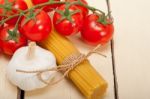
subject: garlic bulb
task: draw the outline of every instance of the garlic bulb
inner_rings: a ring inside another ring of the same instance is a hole
[[[41,88],[45,87],[48,85],[44,83],[37,77],[36,73],[27,73],[17,72],[16,70],[33,71],[46,69],[55,67],[56,65],[56,60],[53,54],[50,52],[38,46],[34,45],[34,43],[30,43],[30,45],[31,46],[23,47],[17,50],[14,54],[7,67],[6,68],[6,74],[11,83],[12,83],[17,86],[21,89],[27,91],[35,90]],[[42,73],[42,76],[41,76],[44,81],[47,81],[48,79],[49,83],[54,77],[56,73],[56,71],[48,71],[50,72],[46,72]]]

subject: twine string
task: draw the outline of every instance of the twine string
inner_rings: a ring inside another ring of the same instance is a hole
[[[67,75],[68,77],[69,72],[75,68],[77,66],[86,60],[87,60],[87,58],[91,56],[91,55],[95,53],[100,55],[104,57],[106,57],[106,56],[100,53],[100,51],[101,45],[98,45],[98,46],[93,49],[94,50],[89,51],[86,55],[84,54],[79,53],[73,54],[64,59],[64,60],[61,65],[58,66],[53,68],[39,70],[35,70],[31,71],[21,70],[17,69],[16,72],[27,73],[36,73],[36,75],[40,81],[48,85],[50,85],[48,84],[52,85],[56,84],[63,80]],[[42,73],[49,72],[51,71],[55,71],[60,72],[58,71],[63,72],[63,76],[61,77],[57,80],[53,82],[49,82],[49,78],[46,82],[42,77]]]

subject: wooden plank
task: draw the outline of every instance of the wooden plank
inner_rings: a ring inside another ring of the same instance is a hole
[[[57,85],[52,87],[48,87],[42,90],[40,90],[33,92],[26,93],[26,98],[29,99],[35,99],[33,98],[40,99],[45,99],[50,97],[53,98],[61,98],[59,97],[66,99],[66,98],[73,99],[83,99],[83,97],[73,85],[68,81],[64,79],[64,81],[63,81]],[[114,99],[113,84],[113,77],[111,56],[110,43],[109,45],[102,48],[102,52],[106,55],[107,55],[107,58],[103,58],[101,57],[102,56],[94,55],[90,58],[91,62],[95,67],[104,77],[108,81],[109,85],[108,91],[105,96],[106,99]],[[16,99],[17,97],[17,88],[9,83],[7,79],[6,80],[5,71],[5,67],[7,64],[9,60],[10,59],[3,57],[5,56],[1,56],[0,59],[0,79],[1,83],[0,88],[0,98],[5,99]],[[74,42],[81,52],[85,53],[91,49],[91,48],[92,47],[88,46],[80,41],[76,40],[76,38],[72,38],[73,43]],[[98,5],[97,5],[97,1],[95,0],[92,1],[94,2],[88,1],[92,4],[98,7],[100,6]],[[104,2],[99,4],[102,6],[100,7],[104,8],[105,7]],[[22,96],[18,95],[18,99],[19,98]],[[6,92],[7,92],[7,95],[3,93]],[[95,1],[96,3],[94,3]],[[99,61],[100,60],[102,61]],[[102,66],[99,66],[100,65]],[[20,94],[20,91],[19,92]]]
[[[104,98],[105,99],[115,99],[114,92],[114,77],[113,73],[112,60],[111,45],[109,44],[107,45],[102,47],[101,51],[105,56],[106,54],[107,58],[101,57],[103,56],[95,55],[91,56],[89,59],[91,63],[102,76],[107,80],[109,85],[108,90]],[[79,40],[79,36],[77,40],[77,38],[70,39],[74,42],[75,42],[76,45],[82,53],[85,53],[92,49],[94,47],[88,46],[89,45],[83,43],[83,42]]]
[[[65,79],[63,81],[54,86],[49,86],[46,88],[40,90],[29,92],[25,92],[25,99],[46,99],[50,98],[55,99],[53,98],[62,99],[84,99],[84,97],[82,95],[71,82]],[[104,95],[104,99],[115,99],[114,92],[114,80],[113,73],[112,62],[111,45],[109,44],[106,46],[102,47],[102,48],[101,52],[107,56],[107,58],[101,57],[103,56],[95,55],[94,55],[89,58],[92,64],[97,70],[99,73],[103,75],[106,80],[107,80],[109,85],[108,90],[105,96]],[[71,40],[75,45],[82,53],[86,53],[87,52],[94,47],[89,46],[81,41],[79,37],[80,36],[75,36],[77,37],[70,37]],[[106,2],[104,1],[91,0],[87,0],[90,4],[95,6],[96,7],[101,9],[107,11]]]
[[[10,84],[8,80],[6,78],[5,72],[5,68],[9,60],[9,58],[7,58],[4,56],[0,54],[0,99],[17,99],[17,95],[18,91],[16,87]]]
[[[111,43],[111,47],[112,61],[112,65],[113,69],[112,67],[113,71],[114,83],[114,95],[115,99],[119,99],[118,88],[118,83],[116,71],[115,59],[114,48],[114,40],[112,37]],[[109,18],[113,20],[112,12],[111,5],[112,5],[110,0],[106,0],[107,9],[108,15]],[[111,13],[110,14],[110,12],[111,12]],[[114,30],[114,32],[115,32],[115,31]]]
[[[25,95],[25,99],[46,99],[50,98],[65,99],[84,99],[84,98],[76,88],[71,82],[65,79],[63,81],[54,86],[50,87],[50,86],[46,88],[36,91],[30,92],[26,92]],[[94,55],[89,58],[91,62],[95,67],[98,71],[99,72],[105,77],[109,84],[109,87],[104,99],[114,99],[114,94],[113,75],[112,66],[111,51],[110,44],[102,48],[102,53],[108,56],[106,57],[108,58],[101,57],[103,56]],[[72,41],[75,42],[76,45],[82,53],[87,53],[93,47],[89,46],[88,46],[77,39],[79,38],[71,38]]]
[[[143,0],[145,1],[139,0],[126,0],[122,1],[120,0],[116,0],[112,2],[113,13],[115,20],[116,31],[115,38],[115,51],[116,69],[118,80],[119,95],[120,99],[150,99],[150,49],[150,12],[149,14],[150,5],[149,7],[150,1],[148,0]]]
[[[111,47],[112,61],[113,72],[114,82],[114,95],[115,99],[119,99],[118,88],[118,82],[116,70],[115,60],[114,47],[114,39],[112,39],[111,42]]]

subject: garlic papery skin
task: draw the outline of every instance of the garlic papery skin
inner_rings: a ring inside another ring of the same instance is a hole
[[[38,78],[37,73],[29,73],[17,72],[17,70],[31,71],[42,70],[56,67],[56,59],[54,55],[51,52],[44,49],[40,47],[35,45],[37,47],[33,47],[35,48],[34,52],[31,53],[35,56],[33,56],[29,58],[28,55],[29,51],[29,47],[23,47],[17,50],[14,54],[7,67],[6,68],[6,74],[11,83],[17,86],[21,89],[26,91],[30,91],[45,87],[48,85],[44,83]],[[44,80],[45,81],[49,80],[49,82],[55,77],[56,71],[48,71],[50,72],[46,72],[42,73],[42,77]]]

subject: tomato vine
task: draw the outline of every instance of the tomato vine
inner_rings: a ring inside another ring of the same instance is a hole
[[[104,16],[105,16],[105,13],[102,11],[96,8],[85,4],[80,1],[82,0],[78,0],[73,2],[63,1],[59,1],[49,0],[48,2],[40,4],[38,4],[34,6],[29,9],[25,10],[20,10],[18,14],[15,14],[11,16],[7,16],[7,18],[2,18],[4,19],[0,21],[0,25],[2,25],[7,21],[15,17],[20,15],[21,14],[23,16],[27,17],[29,19],[33,18],[30,16],[26,16],[26,14],[27,12],[32,13],[34,13],[34,9],[40,8],[48,5],[59,4],[63,4],[71,6],[72,5],[76,5],[74,4],[79,5],[85,7],[90,10],[94,13],[95,12],[97,12]],[[6,3],[4,5],[0,4],[0,8],[3,9],[5,9],[5,11],[1,14],[0,15],[2,17],[6,16],[6,11],[14,9],[12,7],[12,5],[13,1],[12,3],[8,3],[8,0],[5,0]],[[66,10],[67,12],[67,9]]]
[[[60,34],[64,36],[67,36],[72,35],[77,33],[81,33],[81,38],[82,36],[83,40],[91,44],[104,44],[108,42],[112,38],[114,29],[113,24],[113,20],[110,7],[109,0],[106,0],[107,4],[108,14],[106,14],[101,10],[89,5],[86,0],[66,0],[62,1],[58,0],[31,0],[33,4],[32,8],[27,9],[27,4],[28,3],[23,0],[1,0],[0,3],[0,31],[2,31],[0,41],[0,46],[4,46],[6,42],[10,44],[10,40],[13,41],[16,46],[20,41],[19,40],[20,37],[24,37],[24,43],[20,46],[24,46],[23,44],[26,44],[26,40],[30,40],[38,42],[43,40],[48,37],[48,36],[51,32],[52,28],[52,24],[53,25],[56,31]],[[47,14],[53,10],[54,11],[53,18],[52,18]],[[14,50],[9,53],[13,54]],[[6,52],[7,54],[7,51],[3,51]],[[14,47],[17,48],[19,47]]]

